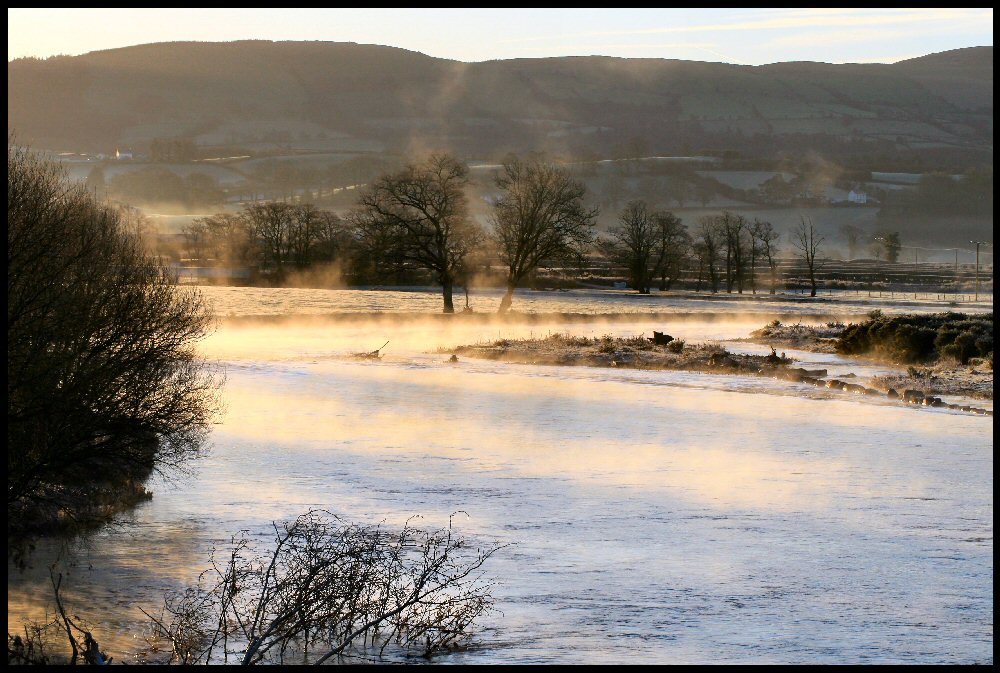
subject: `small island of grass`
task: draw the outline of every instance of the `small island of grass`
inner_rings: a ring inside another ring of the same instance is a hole
[[[605,367],[650,370],[674,370],[770,377],[846,393],[880,397],[909,404],[954,409],[991,416],[993,411],[967,405],[946,403],[936,395],[953,395],[983,399],[993,398],[992,355],[992,315],[969,318],[955,314],[886,318],[876,311],[861,326],[831,323],[821,326],[783,325],[776,320],[743,340],[771,345],[770,355],[733,354],[717,343],[691,344],[654,331],[654,338],[612,336],[588,337],[557,333],[537,338],[496,340],[440,351],[451,353],[453,363],[459,355],[522,364]],[[833,353],[857,354],[883,362],[921,362],[927,365],[923,370],[912,366],[896,375],[873,377],[864,384],[827,378],[827,370],[792,367],[793,359],[777,352],[777,347]],[[989,346],[986,357],[973,357]],[[910,342],[899,338],[899,334],[911,336]],[[929,339],[931,349],[923,349]]]
[[[758,375],[772,372],[789,364],[791,360],[773,353],[767,356],[735,354],[716,344],[687,344],[681,340],[663,336],[661,345],[655,344],[653,339],[642,337],[618,337],[607,335],[594,338],[555,333],[542,338],[518,339],[502,339],[492,342],[461,346],[448,351],[460,355],[525,364],[594,366],[657,370],[677,370],[751,374]]]

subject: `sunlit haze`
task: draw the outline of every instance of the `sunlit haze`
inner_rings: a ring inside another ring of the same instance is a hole
[[[470,62],[499,59],[587,55],[694,60],[756,65],[782,61],[865,62],[892,62],[952,49],[993,44],[993,8],[793,9],[609,9],[384,9],[8,9],[8,59],[77,54],[138,44],[170,41],[305,40],[369,43],[400,47],[437,57]]]
[[[8,15],[8,664],[693,664],[992,664],[994,657],[994,114],[992,8],[231,8],[13,9]]]

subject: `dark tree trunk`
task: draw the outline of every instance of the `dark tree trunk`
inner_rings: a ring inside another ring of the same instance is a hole
[[[502,314],[509,311],[512,303],[512,299],[515,288],[515,284],[511,282],[508,282],[505,293],[502,299],[498,312]]]
[[[453,296],[453,283],[450,278],[442,282],[443,290],[443,313],[454,313]]]

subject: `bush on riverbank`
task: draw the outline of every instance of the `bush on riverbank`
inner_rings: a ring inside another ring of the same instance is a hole
[[[993,342],[993,314],[969,315],[951,312],[938,314],[887,316],[874,310],[864,322],[847,326],[836,342],[837,353],[853,355],[874,355],[887,358],[900,363],[932,363],[941,360],[952,360],[965,365],[973,358],[983,358],[992,366]]]
[[[220,381],[194,347],[211,329],[212,316],[198,293],[178,289],[170,272],[144,250],[138,227],[126,211],[99,200],[83,186],[71,183],[61,168],[12,143],[8,137],[8,450],[8,554],[22,541],[41,534],[79,530],[100,522],[148,495],[142,485],[152,471],[178,467],[197,455],[217,405],[216,394]]]

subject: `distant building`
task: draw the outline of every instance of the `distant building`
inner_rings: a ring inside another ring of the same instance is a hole
[[[858,204],[866,204],[868,199],[867,195],[865,192],[858,190],[857,191],[852,189],[849,193],[847,198],[848,202]]]
[[[116,160],[131,160],[133,157],[133,153],[129,150],[123,150],[116,148],[115,155]]]

